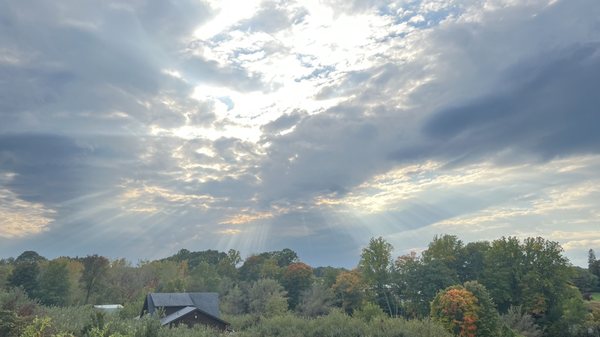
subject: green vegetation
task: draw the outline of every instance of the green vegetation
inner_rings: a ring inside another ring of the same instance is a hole
[[[254,255],[242,260],[238,251],[221,252],[215,251],[191,252],[184,249],[172,256],[161,260],[144,262],[134,265],[122,259],[112,260],[96,255],[79,258],[63,257],[49,260],[32,251],[25,252],[15,259],[0,260],[0,337],[130,337],[217,336],[223,334],[205,327],[162,328],[155,316],[136,319],[148,292],[219,292],[221,300],[221,311],[238,336],[411,336],[526,337],[559,336],[574,337],[600,335],[600,264],[590,249],[587,269],[571,266],[557,243],[540,238],[529,238],[522,241],[511,237],[485,242],[464,243],[454,235],[435,237],[423,254],[414,253],[394,258],[392,246],[382,238],[373,238],[363,250],[356,268],[352,270],[330,267],[312,267],[300,261],[296,253],[288,249]],[[92,304],[122,303],[125,307],[114,315],[94,311]]]

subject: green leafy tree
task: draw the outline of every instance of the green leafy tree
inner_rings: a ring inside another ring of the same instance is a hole
[[[221,307],[225,313],[236,315],[239,315],[247,312],[247,297],[237,284],[229,290],[221,299]]]
[[[478,320],[476,321],[477,333],[477,337],[497,337],[501,336],[501,327],[500,318],[496,307],[489,294],[489,293],[485,287],[476,281],[469,281],[463,284],[465,289],[473,294],[477,299],[478,306],[477,311]]]
[[[288,248],[283,249],[283,250],[270,253],[271,254],[273,258],[275,258],[277,262],[280,267],[286,267],[292,264],[293,263],[299,262],[299,260],[298,256],[296,252]]]
[[[15,261],[15,265],[12,274],[9,279],[9,285],[16,287],[22,287],[30,298],[37,298],[39,291],[39,286],[40,262],[46,260],[37,253],[33,251],[24,251]]]
[[[125,259],[117,259],[112,262],[108,271],[105,290],[103,293],[103,297],[107,302],[114,303],[124,303],[134,301],[144,292],[140,270],[134,267]]]
[[[284,313],[288,309],[288,304],[285,291],[281,285],[276,280],[268,279],[260,279],[251,286],[248,291],[248,297],[249,311],[252,313],[267,316],[272,316]]]
[[[252,255],[245,259],[243,265],[239,269],[239,276],[242,280],[247,281],[255,281],[259,279],[261,274],[261,269],[264,262],[266,258],[262,256],[256,255]]]
[[[13,272],[13,268],[12,264],[4,263],[0,263],[0,290],[4,289],[8,286],[10,277]]]
[[[590,249],[588,253],[588,271],[594,275],[600,278],[600,260],[597,260],[593,249]]]
[[[217,266],[211,265],[206,262],[201,262],[194,270],[190,272],[187,289],[188,291],[197,292],[216,292],[219,290],[219,286],[222,281],[222,279],[217,271]],[[182,280],[182,277],[178,278]]]
[[[326,267],[319,267],[313,268],[313,273],[318,280],[324,285],[330,289],[336,281],[337,276],[342,272],[347,271],[346,269],[342,268],[337,268],[328,266]]]
[[[514,237],[503,237],[497,240],[494,240],[485,255],[485,268],[479,281],[485,286],[488,290],[501,313],[506,312],[509,307],[522,304],[522,299],[521,288],[524,271],[523,252],[518,239]]]
[[[391,278],[393,271],[393,263],[391,255],[393,250],[393,246],[381,237],[376,238],[371,238],[369,245],[362,250],[361,257],[359,263],[358,268],[362,275],[363,279],[373,293],[376,303],[390,315],[397,313],[397,306],[390,288],[391,282]]]
[[[260,272],[259,274],[260,278],[265,278],[270,279],[281,280],[283,274],[286,268],[280,266],[277,261],[276,257],[270,257],[263,260],[263,261],[260,267]]]
[[[524,308],[529,312],[540,315],[545,313],[556,303],[561,295],[567,288],[570,278],[570,270],[567,259],[562,254],[562,249],[558,243],[538,237],[525,239],[523,243],[523,271],[520,285]]]
[[[66,261],[54,260],[49,262],[49,263],[45,270],[40,277],[40,288],[39,299],[43,304],[51,306],[63,306],[67,304],[69,300],[68,298],[70,291],[69,274]]]
[[[430,312],[430,304],[438,292],[441,290],[458,283],[456,272],[449,269],[447,265],[442,261],[436,259],[425,263],[414,254],[399,257],[396,261],[396,269],[397,271],[395,280],[396,290],[403,304],[403,315],[407,317],[420,318],[428,316]]]
[[[458,274],[459,270],[463,268],[463,248],[464,246],[461,240],[459,240],[457,236],[451,235],[445,235],[441,236],[435,236],[433,240],[422,254],[423,263],[428,263],[432,261],[440,261],[446,265],[450,270],[454,271]]]
[[[309,317],[315,317],[325,315],[329,313],[332,307],[334,300],[334,295],[332,290],[323,284],[315,283],[309,288],[301,293],[300,302],[296,309],[302,316]]]
[[[232,249],[230,249],[227,254],[227,257],[221,260],[218,265],[217,270],[220,276],[224,276],[228,277],[232,279],[237,279],[238,276],[237,265],[241,263],[242,259],[239,251]]]
[[[548,312],[540,320],[549,336],[563,336],[567,337],[571,336],[575,337],[588,332],[584,324],[588,311],[583,302],[581,294],[575,287],[566,287],[561,293],[556,304],[550,307]]]
[[[599,278],[595,275],[591,273],[586,269],[575,266],[571,266],[571,272],[572,276],[571,281],[581,292],[585,294],[589,294],[595,291],[598,287],[599,282]]]
[[[107,274],[110,264],[109,260],[102,256],[94,255],[90,255],[82,259],[82,261],[84,268],[80,280],[81,285],[84,290],[85,296],[84,304],[88,304],[91,296],[92,295],[101,291],[105,284]]]
[[[486,241],[480,241],[478,242],[470,242],[463,247],[460,254],[459,260],[462,264],[458,271],[458,277],[461,282],[472,281],[481,279],[483,273],[485,268],[485,256],[490,248],[490,243]]]
[[[293,263],[298,262],[298,255],[292,250],[287,248],[280,251],[266,252],[256,255],[252,255],[247,258],[239,269],[239,275],[241,280],[248,281],[255,281],[261,278],[268,278],[279,279],[286,267]]]

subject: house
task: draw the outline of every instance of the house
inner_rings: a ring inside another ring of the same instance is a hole
[[[220,318],[218,293],[151,293],[146,296],[140,317],[146,314],[152,315],[156,314],[160,316],[161,325],[166,326],[172,326],[182,324],[189,326],[199,324],[203,324],[223,331],[228,328],[229,323]]]

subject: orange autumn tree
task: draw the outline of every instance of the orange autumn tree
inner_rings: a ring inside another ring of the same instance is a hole
[[[478,307],[478,301],[474,294],[467,290],[462,286],[452,286],[438,293],[432,302],[431,307],[431,315],[432,319],[439,322],[448,330],[456,335],[462,337],[476,337],[477,333]]]

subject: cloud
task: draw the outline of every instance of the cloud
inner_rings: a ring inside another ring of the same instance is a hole
[[[475,102],[438,112],[424,125],[424,132],[429,136],[445,144],[439,147],[439,152],[449,155],[466,155],[495,152],[509,148],[513,157],[515,152],[525,152],[543,159],[566,155],[597,152],[600,139],[593,127],[600,122],[600,116],[595,112],[600,100],[594,91],[600,77],[600,45],[593,45],[575,46],[566,51],[555,51],[551,60],[537,60],[519,65],[518,70],[511,71],[511,77],[505,82],[512,84],[508,92],[494,94],[480,98]],[[470,153],[465,153],[465,149],[471,149]]]
[[[7,202],[2,211],[23,224],[22,236],[0,249],[0,254],[15,254],[21,248],[42,247],[50,254],[82,254],[93,252],[140,257],[148,246],[162,247],[152,254],[169,254],[181,248],[240,248],[245,253],[290,246],[318,264],[322,253],[345,265],[352,265],[369,236],[385,235],[401,250],[423,246],[437,231],[452,230],[474,240],[505,233],[549,235],[574,225],[573,233],[588,233],[596,218],[597,191],[589,189],[596,181],[598,138],[595,88],[599,85],[598,5],[593,1],[482,1],[462,2],[427,0],[419,1],[283,1],[131,2],[78,3],[0,2],[0,162],[0,174],[15,175],[0,185],[0,194]],[[572,238],[571,246],[595,243],[596,238]]]
[[[11,239],[39,233],[46,231],[53,220],[54,210],[46,208],[43,204],[30,202],[22,199],[16,194],[5,187],[11,181],[15,179],[15,174],[6,173],[0,176],[0,237]]]
[[[243,31],[258,31],[268,33],[274,33],[283,29],[288,29],[292,25],[301,23],[307,14],[307,10],[292,1],[265,1],[252,17],[248,19],[240,21],[234,28]]]

